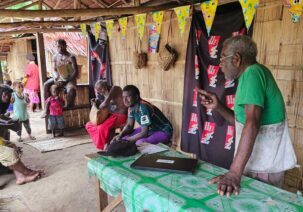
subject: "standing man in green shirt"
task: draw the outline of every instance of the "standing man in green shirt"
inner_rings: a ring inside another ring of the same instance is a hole
[[[128,107],[128,118],[127,123],[119,135],[118,135],[113,139],[116,140],[123,139],[134,142],[138,145],[143,142],[155,144],[160,143],[168,143],[172,137],[173,129],[171,124],[169,120],[165,116],[157,107],[146,101],[141,99],[139,90],[136,86],[132,85],[128,85],[123,88],[123,101],[125,106]],[[141,126],[135,129],[134,128],[134,123],[136,122]]]
[[[212,179],[209,183],[217,183],[218,192],[221,196],[225,195],[229,196],[233,193],[237,195],[239,192],[241,177],[244,174],[270,184],[281,187],[283,183],[284,172],[289,169],[293,168],[296,164],[296,157],[291,143],[286,120],[284,101],[281,93],[270,71],[264,66],[256,62],[257,50],[256,45],[249,36],[236,36],[228,39],[224,42],[221,54],[220,65],[222,71],[228,80],[238,79],[238,85],[235,99],[234,112],[223,105],[215,94],[203,90],[199,90],[202,105],[207,108],[215,110],[231,124],[235,124],[236,128],[235,157],[229,171],[224,175]]]

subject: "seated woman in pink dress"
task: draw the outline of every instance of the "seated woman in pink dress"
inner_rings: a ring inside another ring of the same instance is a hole
[[[105,144],[109,143],[112,138],[113,138],[115,129],[122,127],[125,123],[127,119],[127,107],[123,104],[122,91],[121,87],[117,86],[109,86],[106,81],[100,80],[95,83],[96,99],[91,100],[97,104],[100,109],[104,108],[108,108],[110,112],[109,116],[101,125],[95,125],[89,121],[86,125],[86,129],[90,136],[97,149],[104,149]]]

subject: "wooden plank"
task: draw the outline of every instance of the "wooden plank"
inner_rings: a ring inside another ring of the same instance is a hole
[[[41,10],[26,11],[28,10],[23,11],[3,9],[0,9],[0,12],[1,16],[10,17],[18,17],[22,18],[29,17],[33,18],[38,17],[82,17],[86,16],[93,17],[105,16],[124,15],[130,15],[150,12],[170,9],[180,5],[177,4],[174,4],[170,5],[159,6],[145,7],[128,7],[108,8],[86,9],[67,9],[51,10],[47,10],[39,11]]]
[[[96,186],[97,194],[97,208],[98,208],[100,212],[104,210],[107,207],[108,203],[108,196],[106,192],[100,187],[100,182],[98,178],[97,181],[97,188]]]
[[[44,28],[42,29],[38,28],[34,28],[36,29],[19,30],[15,30],[3,32],[1,32],[0,37],[3,36],[18,34],[34,33],[45,32],[43,33],[58,32],[81,32],[81,30],[79,29],[73,29],[57,28]]]
[[[44,90],[44,84],[42,84],[46,81],[47,75],[46,63],[45,56],[45,52],[43,35],[41,33],[37,33],[36,35],[37,51],[38,62],[39,70],[40,81],[40,85],[41,105],[43,109],[44,107],[44,102],[45,100],[44,95],[45,97]]]

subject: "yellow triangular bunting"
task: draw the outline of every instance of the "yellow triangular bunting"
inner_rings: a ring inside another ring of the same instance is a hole
[[[218,0],[212,0],[208,1],[201,3],[201,9],[204,19],[208,35],[209,36],[215,16],[218,3]]]

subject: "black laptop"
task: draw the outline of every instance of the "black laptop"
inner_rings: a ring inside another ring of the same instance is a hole
[[[155,155],[143,155],[136,160],[131,164],[131,168],[160,171],[174,172],[181,173],[191,173],[193,174],[198,163],[197,159],[186,158],[172,157],[158,155],[153,154]]]

